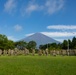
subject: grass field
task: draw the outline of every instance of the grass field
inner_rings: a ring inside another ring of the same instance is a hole
[[[54,57],[52,56],[0,56],[0,75],[76,75],[76,57],[74,56],[69,56],[71,57],[67,56],[63,56],[65,57],[61,56]]]

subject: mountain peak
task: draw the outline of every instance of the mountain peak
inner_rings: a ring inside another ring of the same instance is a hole
[[[37,47],[39,47],[39,45],[42,45],[50,43],[61,43],[57,41],[41,33],[36,33],[34,34],[23,39],[23,40],[27,42],[31,41],[35,41],[37,43]]]
[[[38,32],[34,34],[32,35],[43,35],[43,34]]]

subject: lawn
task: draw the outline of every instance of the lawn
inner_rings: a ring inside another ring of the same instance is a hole
[[[76,75],[76,57],[74,56],[59,56],[55,57],[51,56],[0,56],[0,75]]]

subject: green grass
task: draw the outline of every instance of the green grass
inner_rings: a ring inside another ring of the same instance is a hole
[[[64,56],[59,56],[55,57],[51,56],[0,56],[0,75],[76,75],[76,57],[74,56],[69,56],[71,57],[66,56],[62,57]]]

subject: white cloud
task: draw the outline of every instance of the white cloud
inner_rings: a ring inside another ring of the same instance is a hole
[[[60,11],[61,9],[63,9],[65,2],[64,2],[65,0],[45,0],[42,3],[37,3],[37,0],[31,0],[26,2],[28,2],[27,5],[21,5],[21,7],[18,10],[20,10],[21,9],[21,13],[22,13],[22,15],[24,16],[24,15],[31,14],[32,12],[39,11],[43,12],[43,13],[46,13],[52,15],[53,13]],[[17,9],[16,8],[17,7],[17,3],[18,1],[17,0],[7,0],[6,3],[4,4],[4,11],[8,13],[12,13],[12,12],[15,12]],[[21,9],[21,7],[23,8]],[[23,7],[22,6],[23,6]]]
[[[60,42],[62,42],[67,39],[63,39],[59,38],[60,39],[54,39]]]
[[[36,33],[31,33],[29,34],[24,35],[27,37],[32,35]]]
[[[9,40],[17,41],[19,39],[14,38],[14,36],[7,36]]]
[[[36,4],[34,0],[30,1],[29,1],[27,5],[28,6],[26,6],[22,9],[24,10],[20,12],[22,12],[22,15],[29,14],[29,15],[33,12],[38,11],[40,7],[39,6],[37,3]]]
[[[45,4],[45,8],[46,8],[48,14],[52,14],[62,9],[64,5],[64,0],[47,0]]]
[[[70,29],[71,30],[76,29],[76,25],[51,25],[46,28],[48,29],[60,29],[58,30],[66,29],[64,30]]]
[[[61,42],[63,42],[63,40],[67,39],[65,40],[69,39],[67,38],[72,39],[72,37],[76,36],[76,32],[40,32],[43,34],[54,39]]]
[[[7,0],[7,1],[4,5],[4,11],[10,13],[12,13],[16,7],[16,3],[15,0]]]
[[[33,0],[29,1],[27,6],[25,7],[24,8],[22,12],[24,14],[31,14],[33,12],[38,11],[42,11],[44,13],[50,14],[50,15],[60,10],[64,7],[64,0],[43,0],[45,1],[41,4],[37,3],[36,0]]]
[[[21,26],[17,24],[17,25],[14,26],[15,31],[21,31],[22,30],[22,26]]]
[[[41,32],[41,33],[46,35],[50,37],[67,37],[76,36],[76,32]]]
[[[26,9],[25,12],[29,14],[32,13],[32,12],[37,10],[38,9],[38,5],[36,4],[29,4]]]

